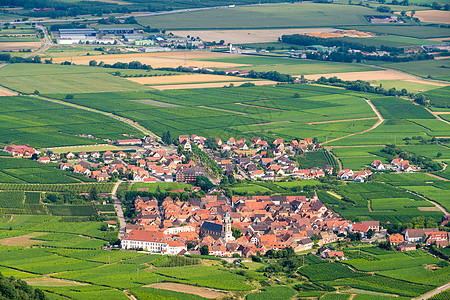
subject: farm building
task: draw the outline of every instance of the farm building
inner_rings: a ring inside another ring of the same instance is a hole
[[[98,30],[100,34],[105,35],[109,34],[114,35],[133,35],[134,33],[134,28],[99,28]]]
[[[91,29],[59,29],[59,33],[58,44],[70,45],[71,44],[77,44],[96,41],[97,36],[97,32],[93,28]]]

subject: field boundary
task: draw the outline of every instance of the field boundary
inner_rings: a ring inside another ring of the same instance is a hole
[[[106,112],[91,108],[85,107],[80,105],[67,102],[42,96],[32,96],[30,97],[35,97],[40,99],[43,100],[59,104],[69,106],[75,108],[84,110],[100,114],[107,116],[124,123],[138,130],[144,134],[148,136],[153,136],[157,138],[161,138],[137,122],[130,119],[129,119]]]
[[[371,127],[368,129],[364,130],[360,132],[354,133],[341,137],[330,140],[327,141],[322,144],[324,144],[336,141],[352,136],[359,134],[365,133],[377,128],[378,126],[382,124],[385,120],[381,115],[377,109],[372,103],[369,99],[364,99],[370,106],[377,116],[378,117],[378,121]]]

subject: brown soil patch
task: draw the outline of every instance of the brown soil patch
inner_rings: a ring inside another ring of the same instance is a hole
[[[375,36],[375,34],[368,32],[363,32],[355,30],[336,30],[338,31],[330,32],[316,32],[306,33],[306,35],[315,37],[326,38],[330,38],[349,37],[353,37],[362,38]]]
[[[208,109],[220,111],[234,113],[234,114],[247,115],[247,114],[243,112],[239,112],[230,110],[217,108],[213,107],[203,106],[199,106],[197,107]]]
[[[426,265],[425,268],[426,269],[434,271],[435,270],[440,269],[437,265],[433,264],[429,265]]]
[[[154,284],[147,286],[153,288],[173,291],[186,293],[190,294],[194,294],[203,297],[213,299],[223,296],[227,293],[225,292],[216,291],[214,290],[205,288],[182,284],[174,283],[156,283],[158,284]]]
[[[332,191],[327,191],[327,193],[339,199],[343,199],[341,198],[343,197],[338,194]]]
[[[440,211],[439,208],[435,207],[418,207],[418,210],[423,211]]]
[[[184,89],[190,89],[211,88],[215,88],[227,86],[231,84],[233,84],[236,86],[240,86],[234,81],[228,81],[226,82],[216,82],[208,83],[188,84],[166,85],[150,86],[153,88],[159,90]],[[263,85],[272,85],[276,84],[276,82],[267,80],[262,80],[260,81],[252,81],[252,83],[258,86]]]
[[[426,40],[437,41],[445,41],[450,40],[450,37],[445,37],[441,38],[430,38]]]
[[[186,52],[186,61],[185,58],[185,52],[174,52],[152,53],[140,53],[107,55],[85,56],[73,57],[72,60],[74,64],[83,65],[89,65],[89,61],[94,60],[98,62],[104,61],[102,62],[109,64],[113,64],[117,62],[121,62],[128,63],[132,61],[140,61],[141,63],[150,65],[155,68],[168,67],[175,68],[179,66],[183,66],[187,67],[189,66],[204,67],[229,68],[248,65],[242,64],[208,61],[197,61],[194,59],[229,56],[235,56],[228,54],[222,54],[218,55],[214,53],[211,56],[210,52],[194,51],[192,52]],[[66,61],[70,61],[71,57],[59,57],[57,58],[53,58],[53,63],[60,63]]]
[[[161,107],[180,107],[180,105],[173,104],[169,103],[161,102],[147,99],[144,99],[140,100],[131,100],[131,101],[140,103],[152,106]]]
[[[442,56],[435,56],[434,59],[441,60],[445,59],[449,59],[450,57]]]
[[[338,73],[319,74],[309,75],[305,75],[305,78],[309,80],[316,80],[323,76],[327,78],[334,77],[339,78],[343,80],[353,81],[360,80],[366,81],[389,80],[417,80],[417,78],[411,75],[391,70],[384,70],[382,71],[368,71],[360,72]]]
[[[12,237],[1,239],[0,238],[0,243],[1,245],[12,246],[30,246],[38,243],[42,243],[42,241],[32,240],[30,239],[46,234],[42,232],[36,232],[34,233],[28,234],[20,236]]]
[[[448,11],[429,10],[425,11],[416,11],[415,16],[415,17],[419,18],[419,20],[423,22],[434,23],[439,23],[450,24],[450,12]]]
[[[298,34],[302,34],[314,32],[333,32],[337,29],[329,28],[295,28],[291,29],[278,29],[256,30],[217,30],[181,31],[172,31],[173,34],[177,36],[187,37],[187,35],[198,37],[206,41],[218,41],[223,40],[227,43],[237,44],[252,43],[277,42],[279,37],[283,35]]]
[[[0,45],[0,51],[16,51],[24,49],[29,49],[33,50],[38,49],[41,45],[41,43],[39,42],[1,42]]]
[[[285,110],[275,108],[260,106],[247,104],[241,103],[234,103],[236,104],[244,106],[252,107],[256,108],[260,108],[265,109],[279,111],[283,111]]]
[[[90,0],[88,1],[97,2],[110,3],[114,4],[123,5],[130,5],[131,3],[115,0]]]
[[[86,285],[90,285],[86,283],[82,283],[74,281],[61,279],[53,278],[46,276],[42,276],[44,277],[26,278],[22,280],[26,281],[29,285],[35,286],[39,286],[60,287],[67,286]]]
[[[234,77],[222,75],[202,74],[188,74],[186,75],[159,76],[151,77],[142,77],[126,78],[129,80],[138,83],[142,84],[157,85],[167,84],[190,83],[213,82],[236,81],[248,81],[248,79],[240,77]]]
[[[311,125],[316,124],[333,123],[341,122],[354,121],[364,120],[379,119],[376,117],[366,117],[368,118],[363,118],[349,119],[335,120],[325,121],[311,122],[305,124]]]

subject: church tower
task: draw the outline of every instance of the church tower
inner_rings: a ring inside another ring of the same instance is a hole
[[[223,224],[222,228],[223,228],[222,236],[226,242],[228,242],[234,239],[232,235],[231,222],[231,217],[229,213],[227,211],[223,217]]]

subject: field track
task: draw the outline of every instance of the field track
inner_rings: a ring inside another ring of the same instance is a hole
[[[338,120],[322,121],[313,122],[305,123],[309,125],[317,124],[334,123],[342,122],[353,121],[365,120],[378,119],[377,117],[368,117],[366,118],[347,119]]]
[[[94,109],[85,107],[80,105],[70,103],[59,100],[49,98],[40,96],[37,96],[40,99],[72,107],[97,113],[110,117],[119,121],[127,124],[142,132],[144,134],[148,136],[153,136],[157,138],[159,138],[160,137],[147,129],[136,122],[132,120],[122,117],[117,116],[111,113],[109,113]]]
[[[335,139],[329,140],[322,144],[333,142],[339,140],[355,135],[364,133],[372,130],[376,128],[383,123],[385,119],[384,119],[376,108],[371,102],[370,100],[366,99],[365,101],[370,105],[373,111],[374,111],[378,118],[378,120],[373,126],[368,129],[364,130],[360,132],[354,133],[341,137]]]

